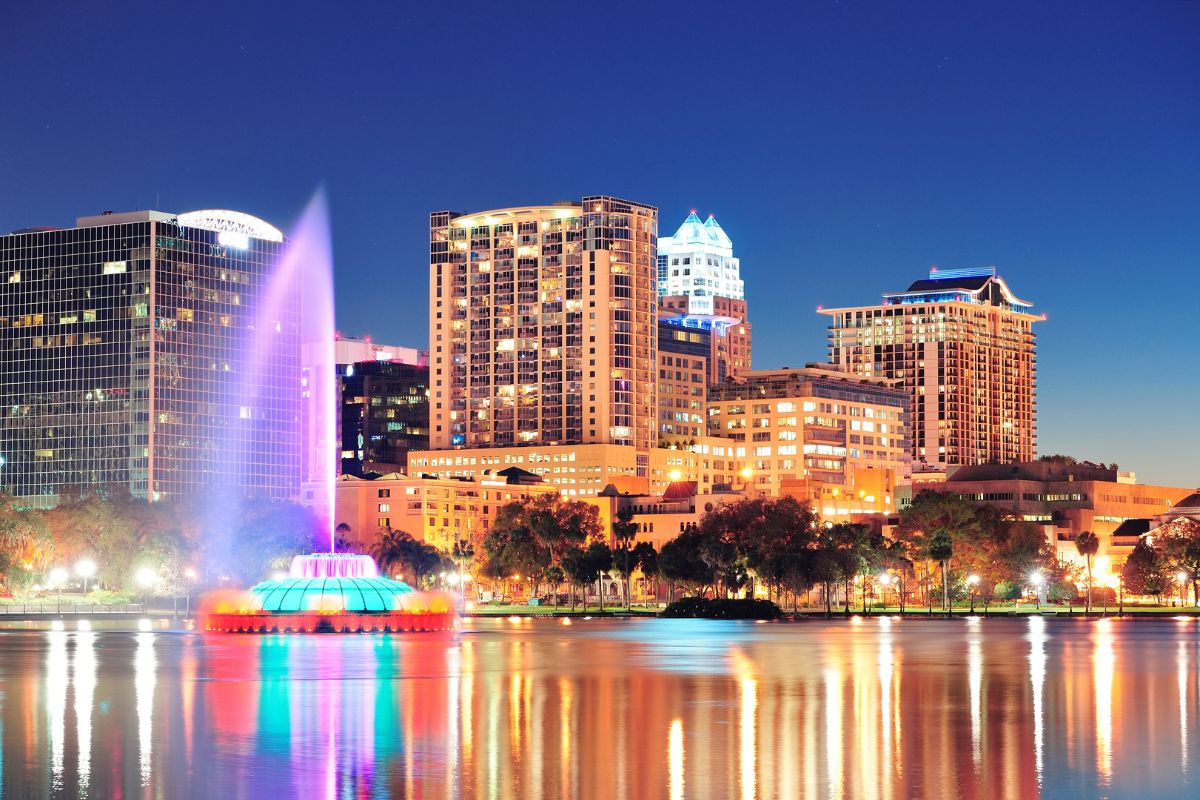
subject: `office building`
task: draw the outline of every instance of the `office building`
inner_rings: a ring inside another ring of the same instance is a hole
[[[709,331],[709,383],[716,383],[751,368],[752,329],[749,320],[739,259],[733,256],[733,243],[712,215],[703,224],[693,210],[672,237],[660,237],[657,260],[660,316],[678,326]]]
[[[712,329],[690,328],[674,324],[660,317],[657,324],[658,346],[658,395],[659,405],[658,444],[662,446],[694,444],[706,434],[705,398],[709,375]]]
[[[407,472],[409,451],[428,449],[429,404],[428,395],[428,366],[424,363],[406,363],[397,359],[364,361],[337,365],[339,387],[340,473],[359,476],[369,473]]]
[[[285,285],[270,304],[270,284],[286,246],[281,232],[260,219],[234,211],[210,210],[179,214],[145,211],[81,217],[72,229],[33,228],[0,237],[0,474],[0,490],[50,506],[61,496],[104,490],[152,500],[196,493],[220,484],[264,497],[295,498],[299,492],[299,349],[298,287]]]
[[[906,291],[886,294],[879,305],[819,310],[830,317],[829,352],[831,364],[857,375],[896,379],[906,388],[910,401],[910,437],[914,462],[935,466],[1031,461],[1036,449],[1036,370],[1034,322],[1043,318],[1030,313],[1031,303],[1017,298],[993,268],[954,270],[932,269],[927,279],[915,281]]]
[[[605,196],[590,196],[574,203],[501,209],[476,213],[432,212],[430,219],[430,314],[431,448],[438,449],[525,445],[606,444],[629,446],[643,454],[656,443],[657,384],[655,267],[657,211],[654,207]]]
[[[708,388],[708,429],[710,436],[731,440],[745,450],[744,466],[756,487],[771,496],[789,494],[808,501],[827,519],[840,519],[862,514],[889,513],[895,509],[895,487],[908,475],[907,394],[895,381],[851,374],[826,365],[810,364],[806,368],[751,371]]]

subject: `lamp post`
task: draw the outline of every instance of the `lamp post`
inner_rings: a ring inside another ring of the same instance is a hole
[[[1123,616],[1123,572],[1117,576],[1118,600],[1118,616]]]
[[[143,590],[143,598],[147,611],[149,607],[150,592],[152,588],[158,581],[158,572],[149,566],[139,568],[135,576],[135,581]]]
[[[97,568],[93,560],[85,558],[79,561],[76,565],[76,572],[83,580],[83,594],[86,595],[87,591],[88,580],[95,575]]]
[[[1186,604],[1186,596],[1185,591],[1186,582],[1188,577],[1187,573],[1183,571],[1179,571],[1176,575],[1176,580],[1178,584],[1179,600],[1179,606],[1182,607]]]
[[[1041,592],[1041,588],[1044,582],[1044,576],[1039,572],[1034,572],[1030,577],[1030,582],[1035,588],[1036,607],[1040,612]]]
[[[886,609],[886,594],[885,596],[886,589],[890,584],[892,580],[892,576],[889,573],[885,572],[879,575],[877,579],[881,589],[880,591],[881,599]]]
[[[186,589],[185,598],[185,617],[190,617],[190,595],[192,590],[192,586],[197,578],[197,572],[194,568],[189,566],[183,572],[185,578],[187,582],[185,585]]]
[[[973,616],[975,612],[975,598],[976,588],[980,581],[980,577],[976,574],[970,574],[967,579],[969,596],[970,602],[970,612]]]
[[[469,539],[460,539],[455,542],[453,549],[453,557],[458,562],[459,572],[460,601],[465,611],[465,585],[464,564],[473,558],[474,554],[474,549],[471,540]]]

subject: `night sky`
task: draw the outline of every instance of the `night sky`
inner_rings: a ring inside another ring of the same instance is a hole
[[[10,3],[4,10],[0,51],[0,229],[71,224],[77,215],[105,210],[234,208],[288,228],[318,185],[326,187],[333,217],[338,325],[344,333],[427,347],[427,213],[437,208],[467,211],[611,194],[659,206],[661,234],[671,234],[690,209],[715,214],[733,239],[747,288],[758,369],[825,360],[825,320],[815,307],[870,303],[939,267],[996,265],[1015,292],[1049,315],[1039,328],[1039,449],[1134,468],[1141,481],[1200,486],[1198,270],[1200,263],[1200,2],[1087,2],[710,4],[606,3]]]

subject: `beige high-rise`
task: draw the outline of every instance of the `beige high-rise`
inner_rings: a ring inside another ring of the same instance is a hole
[[[1043,318],[1030,313],[1031,304],[1016,297],[993,268],[940,271],[934,268],[927,279],[914,282],[905,292],[885,294],[881,305],[821,310],[832,318],[829,341],[831,363],[858,375],[898,379],[910,394],[910,440],[914,461],[941,466],[1032,461],[1036,448],[1036,371],[1034,322]]]
[[[510,208],[467,214],[442,211],[430,215],[430,327],[431,449],[598,443],[633,446],[640,466],[649,469],[648,451],[656,442],[656,207],[605,196],[588,196],[579,202]]]

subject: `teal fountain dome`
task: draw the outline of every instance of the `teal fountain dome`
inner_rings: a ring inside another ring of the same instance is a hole
[[[376,564],[369,556],[353,554],[312,554],[294,556],[288,577],[260,582],[250,590],[263,612],[344,612],[375,613],[406,610],[410,605],[408,596],[417,594],[408,584],[379,576]]]
[[[455,622],[451,601],[440,593],[420,592],[403,582],[380,576],[374,560],[367,555],[326,553],[295,556],[287,577],[263,581],[250,588],[244,602],[214,609],[205,625],[208,630],[238,632],[349,632],[431,630],[452,630]]]

